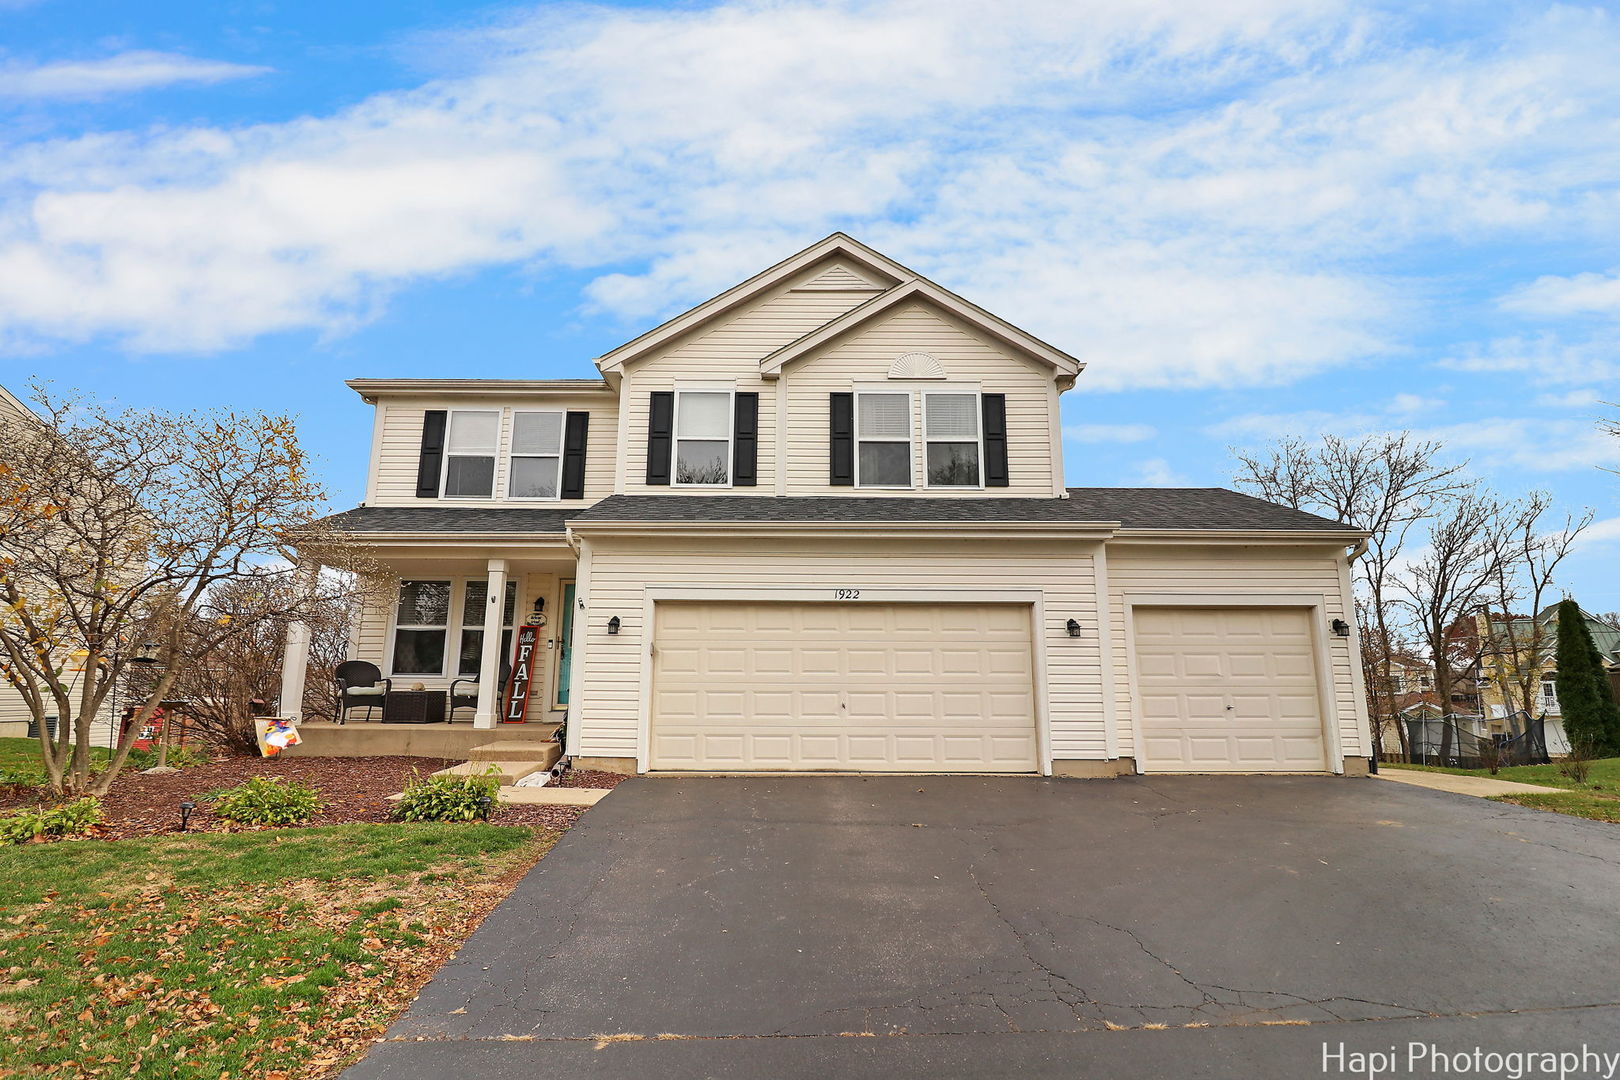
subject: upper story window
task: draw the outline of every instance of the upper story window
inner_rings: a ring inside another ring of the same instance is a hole
[[[513,417],[508,483],[508,496],[517,499],[554,499],[558,497],[564,423],[564,413],[560,411],[515,411]]]
[[[449,413],[442,490],[445,497],[487,498],[493,496],[495,468],[501,415],[498,411],[453,410]]]
[[[909,392],[864,392],[857,392],[855,401],[856,485],[862,487],[890,487],[909,488],[912,484],[912,419],[911,396]]]
[[[678,390],[675,395],[674,431],[675,435],[673,483],[686,486],[729,486],[732,476],[733,436],[733,409],[732,392],[728,390]]]
[[[983,487],[981,461],[981,407],[977,392],[924,392],[924,429],[927,485],[931,487]]]
[[[1543,679],[1541,683],[1541,701],[1543,706],[1547,708],[1555,708],[1558,704],[1555,679]]]

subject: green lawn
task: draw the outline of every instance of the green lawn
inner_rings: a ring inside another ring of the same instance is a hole
[[[43,764],[37,739],[22,737],[0,738],[0,776],[17,776],[39,778],[43,776]],[[109,756],[109,751],[103,747],[94,747],[91,752],[94,760],[105,761]]]
[[[1606,822],[1620,823],[1620,799],[1572,791],[1542,794],[1519,794],[1491,797],[1491,801],[1506,802],[1525,807],[1549,811]]]
[[[1556,764],[1503,767],[1494,775],[1497,779],[1577,790],[1592,790],[1620,796],[1620,757],[1592,760],[1588,786],[1583,788],[1561,774]],[[1487,770],[1473,770],[1432,766],[1380,763],[1380,769],[1404,769],[1460,775],[1491,777]]]
[[[508,887],[512,876],[549,849],[557,834],[482,824],[353,825],[222,834],[175,835],[114,842],[71,842],[0,848],[0,1060],[23,1075],[286,1080],[322,1076],[364,1048]]]

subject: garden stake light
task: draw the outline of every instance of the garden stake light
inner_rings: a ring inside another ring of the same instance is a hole
[[[489,796],[484,796],[479,799],[480,813],[481,820],[488,822],[489,818],[492,801]]]
[[[179,807],[181,816],[180,825],[180,831],[183,832],[187,831],[190,816],[192,812],[196,807],[196,803],[190,800],[179,802]]]

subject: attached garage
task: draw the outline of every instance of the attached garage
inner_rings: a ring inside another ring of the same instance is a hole
[[[1140,702],[1140,766],[1144,772],[1319,772],[1329,769],[1324,737],[1322,691],[1310,608],[1249,606],[1136,606],[1132,614],[1137,694]]]
[[[650,768],[656,771],[823,771],[1027,773],[1040,771],[1030,605],[1011,603],[881,603],[856,600],[850,602],[660,601],[654,606],[650,700]]]

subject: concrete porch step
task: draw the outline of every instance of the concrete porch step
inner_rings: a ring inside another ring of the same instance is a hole
[[[478,762],[523,761],[549,756],[553,762],[561,750],[554,741],[515,740],[502,739],[471,747],[468,751],[468,760]]]
[[[484,776],[493,770],[499,775],[502,786],[512,786],[518,780],[533,773],[547,771],[558,757],[555,744],[551,744],[552,753],[545,758],[516,761],[470,761],[440,770],[433,775],[468,776]]]

